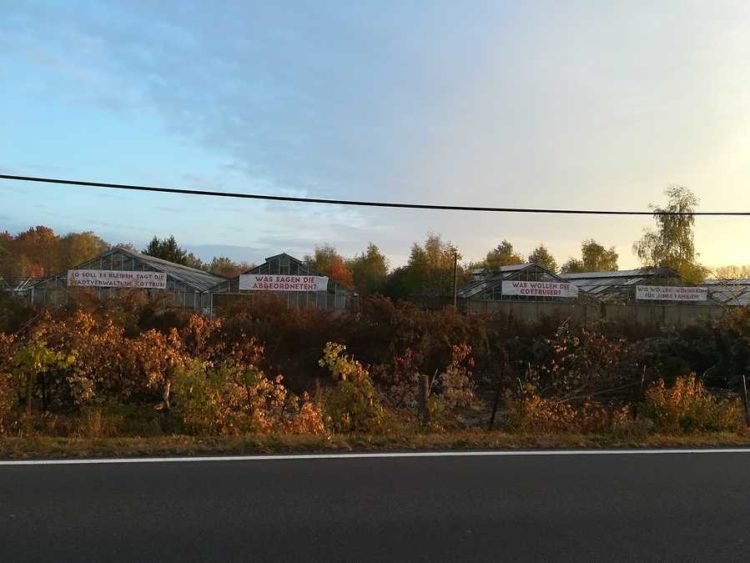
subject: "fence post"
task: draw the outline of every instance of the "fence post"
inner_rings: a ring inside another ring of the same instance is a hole
[[[417,399],[418,403],[418,407],[422,425],[425,426],[429,425],[430,421],[430,415],[428,406],[429,392],[429,377],[426,375],[419,375]]]
[[[488,426],[488,430],[492,432],[494,425],[501,395],[504,369],[501,366],[500,372],[498,378],[497,385],[493,402],[491,417]]]
[[[454,251],[453,260],[453,285],[452,290],[453,288],[452,294],[453,308],[456,309],[457,307],[458,273],[457,267],[458,257],[458,253]]]
[[[750,427],[750,409],[748,403],[748,394],[746,380],[746,376],[743,374],[741,377],[742,382],[741,389],[742,398],[744,407],[745,421],[746,426]]]

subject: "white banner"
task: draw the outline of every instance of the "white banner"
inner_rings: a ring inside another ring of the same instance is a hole
[[[244,274],[239,276],[239,290],[262,291],[286,291],[291,292],[326,291],[328,284],[328,278],[320,276],[280,275],[262,275]]]
[[[68,270],[68,286],[87,287],[123,287],[149,289],[165,289],[167,282],[167,274],[159,272],[139,271],[95,270]]]
[[[636,300],[643,300],[678,301],[706,301],[708,296],[708,288],[702,287],[659,286],[650,286],[636,285]]]
[[[574,284],[562,282],[524,281],[502,281],[502,295],[508,295],[523,296],[576,298],[579,292],[578,287]]]

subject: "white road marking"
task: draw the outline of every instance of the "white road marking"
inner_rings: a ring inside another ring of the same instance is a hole
[[[570,450],[524,450],[405,452],[343,453],[270,455],[245,455],[173,457],[108,458],[20,460],[0,460],[0,466],[63,465],[169,463],[245,462],[260,461],[377,459],[388,458],[435,458],[458,457],[523,457],[546,456],[659,455],[711,454],[750,454],[750,448],[706,448],[678,449],[621,449],[598,450],[592,449]]]

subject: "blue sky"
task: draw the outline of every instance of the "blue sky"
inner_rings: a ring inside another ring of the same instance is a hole
[[[684,184],[699,194],[702,209],[750,209],[750,9],[745,2],[664,1],[660,2],[343,1],[227,2],[11,2],[3,7],[0,39],[0,170],[9,173],[321,197],[500,206],[646,209],[670,183]],[[394,266],[404,262],[412,242],[433,231],[458,244],[467,259],[478,259],[505,237],[525,253],[543,241],[561,261],[577,253],[581,239],[592,237],[618,249],[623,267],[637,264],[630,247],[650,221],[643,218],[530,217],[460,213],[352,209],[97,191],[2,182],[0,186],[0,228],[14,232],[42,223],[61,231],[95,230],[111,243],[130,241],[141,247],[152,235],[171,235],[206,259],[217,253],[254,262],[281,251],[301,255],[326,242],[350,256],[373,240],[388,254]],[[698,219],[695,242],[706,264],[749,263],[750,219]]]

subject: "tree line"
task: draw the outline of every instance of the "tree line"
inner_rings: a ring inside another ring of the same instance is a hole
[[[479,262],[465,262],[458,248],[438,235],[430,233],[423,243],[414,242],[405,266],[390,268],[387,258],[375,244],[369,243],[365,251],[346,259],[331,245],[320,245],[303,260],[321,275],[326,275],[343,286],[364,295],[377,293],[393,298],[438,297],[450,295],[456,278],[460,285],[467,281],[472,271],[482,270],[489,271],[505,266],[534,262],[554,273],[617,271],[619,256],[614,246],[606,247],[592,238],[582,241],[579,257],[571,257],[560,266],[543,243],[526,255],[519,253],[510,241],[504,239]],[[60,236],[49,227],[38,226],[14,235],[7,232],[0,233],[0,277],[10,280],[26,277],[43,277],[72,268],[110,248],[109,244],[92,232],[71,233]],[[698,198],[685,187],[673,186],[664,191],[668,202],[663,206],[653,206],[655,226],[634,243],[633,250],[644,267],[672,268],[689,282],[698,283],[712,272],[699,263],[694,243],[694,211],[698,204]],[[233,277],[254,267],[249,262],[236,262],[225,256],[217,256],[207,263],[181,247],[174,236],[159,238],[155,236],[141,252],[145,254],[206,271],[224,277]],[[719,278],[747,277],[750,273],[750,267],[727,266],[712,273]],[[124,243],[116,246],[137,250],[132,244]],[[665,215],[664,212],[679,212],[685,215]]]
[[[111,245],[94,233],[89,231],[59,235],[51,228],[44,226],[36,226],[14,235],[6,231],[0,233],[0,278],[7,281],[28,278],[41,278],[67,270],[93,258],[112,247],[120,247],[212,273],[225,277],[231,277],[252,268],[252,264],[245,262],[236,262],[225,256],[214,257],[210,262],[204,262],[194,255],[180,247],[174,236],[161,239],[154,237],[146,247],[140,250],[130,243],[122,243]]]

